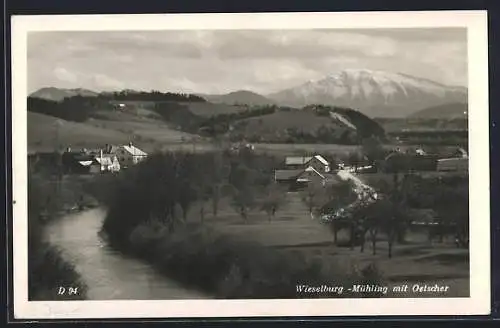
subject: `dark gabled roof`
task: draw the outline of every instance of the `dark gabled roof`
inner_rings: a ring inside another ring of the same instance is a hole
[[[297,178],[304,170],[303,169],[300,169],[296,170],[276,170],[275,173],[275,180],[293,180]]]
[[[303,165],[309,162],[313,157],[311,156],[291,156],[285,158],[285,164],[288,165]]]

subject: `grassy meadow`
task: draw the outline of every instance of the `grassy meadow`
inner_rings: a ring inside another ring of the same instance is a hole
[[[452,239],[445,239],[444,243],[428,242],[426,230],[413,229],[407,233],[405,243],[401,245],[395,245],[392,258],[388,259],[386,238],[383,234],[379,236],[376,255],[372,255],[371,243],[367,242],[363,254],[358,246],[352,250],[348,244],[349,236],[347,230],[340,230],[338,237],[338,247],[333,243],[333,235],[327,226],[312,218],[298,193],[292,191],[286,195],[285,205],[270,222],[264,212],[254,211],[249,214],[248,224],[244,222],[229,204],[228,199],[222,206],[216,218],[208,214],[204,224],[212,227],[218,231],[240,240],[250,241],[291,254],[299,253],[308,258],[319,258],[323,263],[334,262],[347,271],[354,267],[363,268],[374,262],[382,275],[384,285],[391,286],[419,284],[433,285],[434,284],[451,286],[446,297],[467,297],[469,293],[469,250],[456,248]],[[387,297],[435,297],[435,294],[415,294],[410,291],[406,293],[390,293]],[[199,221],[198,210],[194,207],[190,221]],[[330,283],[334,285],[337,282],[333,278]]]

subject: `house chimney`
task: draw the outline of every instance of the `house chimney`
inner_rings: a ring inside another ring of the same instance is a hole
[[[129,146],[132,147],[133,146],[132,142],[129,142]]]
[[[67,147],[66,152],[69,152],[67,153],[71,152],[71,147]]]
[[[100,158],[103,158],[103,151],[104,150],[100,149],[100,154],[99,152]]]

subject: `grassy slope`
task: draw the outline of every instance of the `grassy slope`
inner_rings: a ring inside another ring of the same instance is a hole
[[[449,120],[451,119],[409,119],[411,118],[397,119],[381,118],[376,120],[384,128],[387,133],[399,132],[404,130],[409,129],[413,131],[431,131],[454,130],[465,130],[468,128],[468,124],[467,120],[457,119]]]
[[[468,107],[467,103],[449,103],[451,104],[446,104],[429,108],[423,109],[412,114],[407,117],[411,118],[437,118],[448,119],[465,117],[465,113],[468,111]]]
[[[247,106],[242,106],[222,104],[204,103],[198,103],[195,102],[191,103],[178,103],[185,106],[194,114],[199,116],[206,117],[224,114],[229,114],[234,113],[241,112],[247,109]]]
[[[347,129],[341,124],[331,121],[330,118],[318,116],[313,113],[306,111],[298,110],[287,112],[279,111],[274,113],[258,117],[254,117],[238,121],[235,125],[238,132],[242,132],[246,135],[253,135],[267,137],[271,137],[276,136],[277,133],[282,134],[289,128],[295,128],[310,133],[315,133],[320,127],[325,126],[329,128],[335,128],[338,135]]]
[[[28,138],[28,148],[39,150],[53,150],[56,143],[56,121],[63,122],[59,127],[59,143],[63,146],[70,145],[76,147],[86,147],[88,148],[102,145],[102,143],[124,143],[129,142],[130,138],[123,132],[96,127],[85,123],[78,123],[66,121],[46,115],[30,112],[28,112],[27,120]]]
[[[237,91],[226,94],[220,95],[200,95],[209,101],[214,103],[237,104],[262,105],[267,105],[275,103],[275,102],[259,94],[250,91],[242,90]]]
[[[204,219],[217,229],[241,240],[247,240],[254,241],[266,246],[279,248],[286,252],[300,252],[309,257],[319,256],[325,261],[337,261],[347,269],[352,265],[363,266],[375,261],[383,273],[388,285],[393,286],[408,283],[411,289],[412,283],[450,285],[451,292],[446,296],[466,296],[468,292],[468,250],[457,249],[450,243],[430,245],[426,239],[426,233],[417,231],[410,233],[407,239],[409,244],[403,245],[395,245],[393,259],[387,259],[387,244],[383,235],[379,236],[379,241],[377,245],[377,255],[372,255],[371,243],[367,243],[365,253],[360,253],[359,247],[352,250],[345,246],[333,246],[333,237],[328,228],[311,218],[306,207],[297,193],[288,193],[288,202],[284,208],[279,210],[276,217],[269,224],[265,213],[255,211],[250,214],[249,218],[250,224],[245,224],[242,220],[228,204],[222,204],[221,209],[217,218],[209,217]],[[339,245],[348,240],[348,232],[344,230],[339,233]],[[425,295],[418,295],[411,293],[393,295],[393,297],[417,297]],[[199,220],[197,209],[193,208],[191,212],[193,222]]]
[[[177,143],[185,140],[189,140],[197,137],[192,135],[172,129],[160,120],[143,117],[131,114],[115,113],[107,113],[96,119],[91,119],[83,123],[79,123],[60,120],[62,124],[59,129],[59,142],[62,147],[71,146],[75,148],[90,148],[102,146],[107,143],[114,144],[122,144],[132,141],[149,152],[164,143]],[[58,119],[50,116],[32,112],[28,112],[28,149],[48,151],[53,150],[56,143],[56,132],[55,123]]]
[[[248,107],[244,106],[231,105],[223,104],[218,104],[207,102],[206,103],[200,102],[165,102],[170,103],[177,105],[183,106],[194,114],[197,115],[206,117],[215,115],[235,113],[238,112],[243,111]],[[139,109],[143,109],[150,110],[154,108],[156,102],[150,101],[111,101],[112,104],[124,104],[130,109],[134,110]]]

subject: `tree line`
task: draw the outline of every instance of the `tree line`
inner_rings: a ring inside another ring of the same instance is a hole
[[[151,154],[147,160],[114,177],[106,177],[113,187],[109,192],[110,197],[105,200],[110,210],[103,227],[107,233],[121,243],[138,224],[152,220],[160,221],[174,231],[178,225],[182,225],[188,222],[189,214],[195,204],[199,209],[198,217],[200,221],[204,221],[208,212],[217,217],[221,198],[228,198],[232,207],[246,223],[249,219],[249,212],[256,209],[268,212],[270,220],[275,213],[283,200],[281,196],[282,192],[273,185],[273,171],[277,164],[277,159],[272,156],[256,154],[247,149],[236,152],[225,151],[221,152],[193,153],[184,152]]]
[[[455,177],[423,178],[419,176],[407,174],[394,174],[392,183],[382,179],[374,184],[377,195],[376,199],[360,198],[342,211],[336,212],[326,206],[320,207],[320,214],[334,214],[326,220],[334,236],[334,243],[337,244],[337,232],[342,229],[348,229],[350,238],[349,243],[352,250],[357,245],[363,253],[367,241],[371,241],[373,254],[376,254],[379,234],[385,234],[388,247],[388,256],[392,258],[394,243],[404,243],[407,232],[413,228],[415,224],[424,226],[427,230],[429,241],[433,241],[436,237],[440,243],[447,236],[455,237],[455,242],[458,247],[468,247],[469,223],[468,192],[468,182],[466,177]],[[423,218],[416,210],[429,209],[436,215],[431,218]],[[349,190],[337,190],[337,198],[349,197]],[[307,195],[311,195],[310,190]]]
[[[103,227],[112,246],[126,253],[140,257],[154,264],[160,271],[182,283],[202,289],[217,297],[232,298],[298,298],[295,285],[302,281],[319,284],[327,283],[333,276],[338,283],[349,285],[356,283],[378,283],[381,278],[377,270],[372,267],[352,272],[331,262],[325,263],[319,259],[301,254],[292,254],[220,233],[210,223],[210,219],[219,215],[219,208],[222,201],[233,209],[245,223],[252,220],[251,211],[266,212],[269,222],[285,203],[286,190],[273,182],[273,171],[277,164],[277,159],[271,156],[244,150],[237,152],[228,151],[196,154],[190,153],[155,153],[143,162],[115,176],[106,176],[101,186],[94,185],[94,190],[102,193],[100,199],[109,208]],[[350,292],[337,296],[331,294],[320,297],[348,297]],[[195,207],[200,212],[192,212]]]
[[[102,93],[97,96],[107,100],[135,101],[167,101],[190,102],[206,102],[205,98],[192,94],[184,93],[162,92],[154,90],[148,92],[144,91],[135,91],[124,90],[111,93]]]
[[[114,101],[137,101],[170,102],[206,102],[205,99],[195,95],[180,93],[163,93],[158,91],[144,92],[137,92],[121,91],[110,93],[101,93],[96,96],[86,96],[78,95],[64,98],[62,101],[55,101],[34,97],[28,97],[27,104],[28,111],[49,115],[70,121],[81,122],[85,121],[91,117],[96,112],[116,109],[111,102]]]
[[[329,117],[331,113],[337,113],[345,117],[356,127],[356,131],[360,140],[365,138],[374,137],[383,138],[385,135],[385,131],[383,127],[377,122],[358,111],[351,108],[335,106],[329,106],[318,104],[314,104],[303,107],[304,110],[309,110],[313,111],[316,115],[321,116]]]

